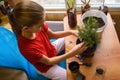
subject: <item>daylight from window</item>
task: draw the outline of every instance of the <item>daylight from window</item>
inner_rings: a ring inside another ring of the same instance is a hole
[[[92,7],[96,7],[102,5],[103,5],[104,2],[104,6],[105,5],[112,8],[112,7],[115,8],[120,8],[120,0],[90,0],[90,3]],[[81,4],[82,4],[81,1],[82,0],[76,0],[76,2],[77,6]],[[86,1],[87,1],[88,0],[86,0]]]
[[[54,8],[52,9],[58,9],[56,8],[61,9],[59,8],[63,9],[64,9],[66,5],[65,4],[65,0],[32,0],[35,1],[42,5],[44,8],[50,9]]]
[[[32,0],[35,1],[42,5],[44,8],[49,9],[65,9],[66,8],[65,1],[66,0]],[[103,4],[103,1],[105,5],[110,7],[113,8],[111,7],[115,8],[114,7],[116,8],[120,8],[120,0],[90,0],[90,3],[92,7],[97,7]],[[81,0],[76,0],[76,3],[77,7],[80,7],[81,3],[82,5]],[[87,1],[88,0],[86,0],[86,1]]]

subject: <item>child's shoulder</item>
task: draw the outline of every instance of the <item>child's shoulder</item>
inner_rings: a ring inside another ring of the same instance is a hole
[[[48,23],[44,23],[43,29],[41,30],[47,31],[48,29]]]

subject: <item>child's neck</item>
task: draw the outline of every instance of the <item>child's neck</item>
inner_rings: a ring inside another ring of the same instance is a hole
[[[22,36],[28,39],[35,39],[36,36],[35,33],[22,32]]]

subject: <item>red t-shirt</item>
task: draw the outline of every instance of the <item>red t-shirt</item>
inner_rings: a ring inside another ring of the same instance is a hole
[[[20,51],[25,58],[31,63],[41,72],[45,72],[53,65],[47,65],[40,62],[40,60],[42,57],[44,55],[48,57],[52,57],[56,56],[56,50],[54,46],[50,43],[47,33],[46,33],[48,29],[48,25],[46,24],[45,24],[40,32],[36,33],[36,38],[32,40],[26,38],[21,35],[19,36],[18,40],[18,44]]]

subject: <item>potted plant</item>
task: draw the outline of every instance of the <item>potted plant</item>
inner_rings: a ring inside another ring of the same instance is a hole
[[[102,38],[102,34],[107,24],[107,16],[104,14],[105,13],[99,10],[90,10],[86,11],[83,15],[82,14],[81,21],[84,26],[84,20],[85,22],[88,18],[88,17],[92,16],[98,21],[98,25],[96,26],[98,26],[97,30],[98,38],[101,39]]]
[[[84,28],[81,29],[79,26],[77,27],[79,34],[78,32],[80,39],[77,39],[77,43],[76,41],[77,44],[81,42],[82,41],[83,41],[89,46],[86,51],[84,51],[81,55],[81,57],[90,57],[94,55],[94,51],[96,50],[97,45],[99,41],[97,33],[97,31],[98,25],[97,27],[98,23],[97,21],[94,17],[90,17],[85,21],[84,22]],[[80,40],[81,39],[83,40]]]
[[[74,4],[75,3],[74,0],[66,0],[67,5],[67,9],[68,21],[69,26],[72,28],[76,27],[77,23],[76,16],[76,8]]]
[[[96,50],[97,45],[100,41],[100,40],[102,37],[102,33],[104,29],[107,24],[107,17],[102,11],[96,10],[88,10],[90,11],[86,11],[82,16],[82,19],[81,20],[83,25],[83,29],[82,29],[78,27],[79,37],[82,38],[83,41],[89,45],[87,46],[89,46],[87,50],[83,52],[81,56],[86,57],[90,57],[94,55],[94,51]],[[80,42],[78,38],[77,43]]]
[[[89,8],[91,7],[90,4],[90,0],[86,1],[88,0],[81,0],[81,1],[83,4],[81,7],[82,14],[91,9]]]
[[[108,9],[108,7],[104,5],[105,1],[106,0],[103,0],[103,2],[102,6],[98,7],[100,8],[98,9],[102,11],[107,15],[109,7]]]

